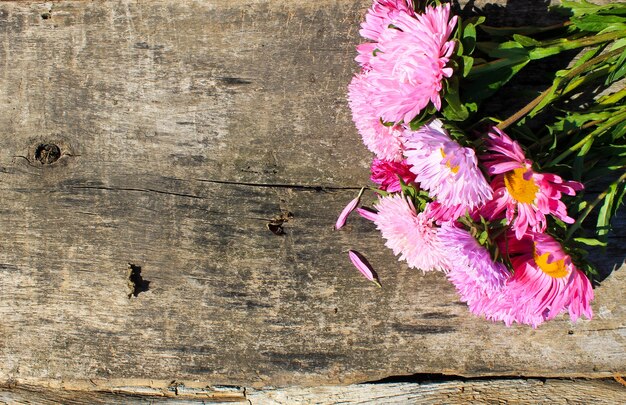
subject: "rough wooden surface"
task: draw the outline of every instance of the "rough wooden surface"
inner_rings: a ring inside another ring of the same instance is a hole
[[[491,404],[495,403],[532,404],[622,404],[626,402],[626,388],[613,380],[508,379],[504,380],[447,381],[443,382],[369,384],[345,386],[299,387],[263,390],[227,388],[201,390],[174,386],[167,389],[134,388],[133,390],[110,387],[107,391],[64,390],[36,387],[23,387],[0,390],[0,404],[28,404],[35,403],[45,405],[121,404],[128,405],[153,403],[170,405],[174,404],[187,405],[208,403],[213,404],[245,403],[251,405],[346,404],[406,404],[410,403],[429,404]]]
[[[417,404],[508,404],[588,404],[592,403],[617,404],[626,403],[626,388],[614,381],[527,380],[512,379],[496,381],[492,380],[467,382],[457,381],[419,384],[401,383],[397,384],[355,385],[348,387],[338,387],[292,388],[273,391],[269,390],[256,392],[249,392],[246,396],[252,404],[276,405],[281,404],[382,404],[390,405]]]
[[[37,386],[62,382],[77,386],[90,382],[134,379],[199,381],[205,385],[263,386],[345,384],[421,372],[468,376],[605,377],[626,373],[625,343],[624,270],[615,271],[596,290],[595,319],[573,324],[564,316],[535,330],[520,325],[509,328],[472,317],[441,274],[423,275],[396,262],[371,224],[353,217],[344,231],[332,231],[335,216],[368,178],[369,155],[360,143],[346,107],[345,89],[355,68],[353,61],[358,25],[368,1],[264,1],[122,0],[118,1],[0,2],[0,227],[0,381]],[[352,268],[345,251],[351,247],[366,253],[381,277],[383,289],[371,286]],[[624,246],[614,244],[604,264],[621,266],[624,258]],[[142,273],[129,290],[129,263]],[[281,224],[284,235],[273,234],[266,225]],[[53,162],[56,150],[39,145],[57,144],[61,158]]]

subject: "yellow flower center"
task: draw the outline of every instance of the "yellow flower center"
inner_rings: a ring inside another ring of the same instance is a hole
[[[562,259],[548,263],[549,253],[545,253],[539,256],[535,248],[534,255],[534,260],[538,267],[546,274],[554,278],[560,278],[564,277],[568,275],[568,272],[564,260]]]
[[[539,189],[532,178],[532,177],[528,180],[524,179],[524,175],[528,170],[524,168],[517,168],[504,174],[504,183],[509,193],[517,202],[529,204],[534,202],[536,194]]]
[[[459,170],[459,166],[451,166],[450,163],[449,159],[446,163],[446,166],[455,174],[457,174]],[[440,148],[440,153],[441,151],[442,158],[446,158],[446,154],[444,152],[443,148]]]

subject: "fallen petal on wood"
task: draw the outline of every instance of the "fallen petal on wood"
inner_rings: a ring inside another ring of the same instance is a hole
[[[374,282],[377,285],[382,288],[377,275],[365,257],[358,252],[351,250],[348,251],[350,259],[355,267],[370,281]]]
[[[342,211],[339,216],[336,223],[335,228],[337,230],[341,228],[345,225],[348,215],[356,208],[359,203],[361,195],[363,194],[364,188],[361,188],[357,197],[351,201],[346,206]]]

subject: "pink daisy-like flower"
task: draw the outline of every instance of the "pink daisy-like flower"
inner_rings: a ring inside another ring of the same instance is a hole
[[[438,233],[439,229],[433,225],[432,220],[422,213],[418,214],[410,200],[399,194],[381,197],[376,205],[377,213],[372,215],[374,222],[386,241],[386,246],[392,250],[395,255],[400,255],[399,260],[406,260],[409,266],[425,271],[438,270],[446,271],[448,269],[446,252],[441,248],[441,241]]]
[[[594,297],[591,283],[582,271],[578,270],[572,262],[571,257],[564,252],[560,244],[547,234],[535,233],[526,234],[518,241],[510,231],[507,238],[500,241],[500,251],[509,256],[514,271],[512,276],[500,291],[490,296],[485,294],[471,311],[477,314],[482,314],[488,319],[496,321],[504,321],[507,326],[514,322],[531,325],[534,327],[567,311],[572,321],[576,321],[582,315],[589,319],[594,315],[590,304]]]
[[[450,266],[450,270],[447,275],[448,279],[454,284],[463,302],[467,302],[471,311],[485,294],[489,295],[501,289],[510,275],[504,264],[493,261],[488,250],[479,244],[477,240],[467,231],[458,227],[451,223],[446,223],[441,226],[440,237],[442,246],[447,253]]]
[[[381,117],[384,122],[401,122],[408,123],[432,102],[437,109],[441,108],[441,94],[443,78],[453,75],[453,68],[446,67],[455,47],[455,40],[448,41],[456,25],[457,16],[450,18],[450,3],[434,7],[426,7],[425,12],[414,16],[400,12],[394,19],[392,28],[385,28],[380,34],[376,48],[379,52],[369,61],[371,77],[370,81],[375,89],[372,93],[369,101],[375,109],[377,117]]]
[[[439,210],[446,213],[452,219],[456,217],[483,205],[492,198],[492,190],[479,168],[477,159],[473,149],[463,147],[449,137],[440,120],[436,119],[414,132],[405,132],[405,152],[406,160],[420,185],[424,189],[429,191],[429,195],[437,200]]]
[[[398,162],[402,160],[402,143],[400,137],[404,128],[397,126],[384,126],[372,108],[369,101],[373,90],[368,80],[368,73],[367,72],[355,76],[348,87],[348,97],[354,123],[366,147],[381,159]]]
[[[379,185],[380,189],[391,193],[401,191],[401,185],[399,179],[401,178],[405,184],[409,184],[415,182],[415,175],[410,171],[408,166],[405,161],[396,162],[374,159],[371,166],[371,181]]]
[[[546,215],[551,214],[566,223],[573,223],[574,219],[568,216],[565,204],[560,200],[562,194],[573,195],[578,191],[583,189],[583,184],[573,181],[565,181],[557,175],[533,172],[532,161],[526,158],[524,153],[518,143],[514,141],[495,126],[489,134],[488,148],[492,153],[486,154],[482,159],[490,174],[494,176],[491,185],[494,191],[494,198],[482,209],[483,215],[491,219],[497,218],[504,210],[507,219],[515,231],[516,238],[521,239],[529,228],[535,233],[544,232],[546,228]]]
[[[375,42],[364,43],[357,46],[357,50],[358,54],[356,60],[364,70],[371,70],[370,60],[375,57],[374,53],[378,46],[377,42],[382,32],[394,23],[395,19],[401,13],[405,13],[413,17],[414,13],[412,1],[400,0],[374,0],[372,7],[369,9],[361,26],[360,35]]]
[[[382,32],[390,26],[395,20],[398,15],[402,13],[413,15],[414,13],[412,1],[400,0],[374,0],[372,7],[368,11],[362,24],[359,32],[362,37],[377,42],[380,37]]]
[[[461,204],[449,206],[442,205],[437,201],[433,201],[429,203],[424,211],[425,215],[431,218],[438,224],[457,220],[460,217],[466,214],[466,213],[472,215],[477,211],[475,210],[469,210],[466,205]]]

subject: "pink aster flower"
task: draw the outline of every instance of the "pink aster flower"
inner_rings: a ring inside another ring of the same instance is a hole
[[[594,297],[591,283],[582,271],[578,270],[572,262],[571,257],[564,252],[560,244],[547,234],[535,233],[526,234],[518,241],[510,231],[507,238],[500,241],[500,250],[509,256],[514,271],[512,276],[500,291],[490,296],[484,295],[471,311],[477,314],[483,314],[486,318],[496,321],[504,321],[508,326],[515,322],[536,327],[543,322],[554,318],[567,310],[572,321],[576,321],[581,315],[591,320],[593,313],[590,304]]]
[[[380,189],[391,193],[401,191],[401,185],[399,179],[401,178],[405,184],[409,184],[415,182],[415,175],[410,171],[408,166],[405,161],[396,162],[374,159],[371,166],[371,181],[379,185]]]
[[[368,11],[365,17],[365,21],[361,25],[360,35],[365,38],[374,41],[378,41],[382,33],[389,25],[393,23],[398,15],[402,13],[413,15],[414,13],[412,1],[400,0],[374,0],[372,7]]]
[[[422,213],[418,214],[410,200],[399,194],[381,197],[375,207],[378,211],[373,219],[386,242],[386,246],[392,250],[395,255],[400,255],[399,260],[405,260],[411,268],[418,268],[424,271],[437,270],[446,271],[448,267],[446,253],[441,246],[441,241],[438,233],[439,229],[433,225],[432,220]]]
[[[529,228],[536,233],[546,231],[546,215],[551,214],[566,223],[573,223],[574,219],[568,216],[565,204],[560,200],[562,194],[573,195],[583,188],[583,184],[573,181],[564,181],[559,175],[539,173],[532,170],[532,161],[526,158],[519,144],[495,127],[489,134],[488,149],[492,152],[482,157],[490,174],[494,176],[491,185],[494,191],[494,198],[482,209],[483,215],[491,219],[497,218],[504,210],[507,219],[515,231],[516,238],[521,239]]]
[[[437,201],[433,201],[429,203],[424,211],[425,215],[431,218],[438,224],[457,220],[460,217],[466,214],[470,214],[472,216],[478,210],[469,210],[466,205],[460,204],[449,206],[443,205]]]
[[[375,57],[374,54],[378,43],[367,42],[367,43],[360,44],[356,47],[357,53],[355,60],[362,67],[364,71],[370,71],[371,67],[370,61]]]
[[[452,75],[454,69],[446,67],[455,47],[455,40],[449,40],[457,21],[457,16],[450,18],[450,3],[434,7],[426,7],[425,12],[414,16],[404,13],[398,13],[393,22],[394,28],[386,28],[380,34],[376,48],[379,52],[369,62],[371,66],[371,77],[370,81],[375,89],[369,99],[376,112],[375,116],[382,117],[384,122],[401,122],[408,123],[431,103],[439,110],[441,106],[440,93],[443,79]]]
[[[403,128],[399,126],[386,126],[382,124],[379,117],[371,106],[370,101],[373,90],[369,82],[368,73],[362,73],[354,77],[348,88],[348,97],[354,123],[366,147],[375,154],[378,158],[397,162],[402,160],[402,144],[400,138]]]
[[[405,152],[406,160],[420,185],[423,189],[428,190],[431,197],[436,199],[440,205],[439,209],[451,216],[459,214],[455,217],[483,205],[492,198],[492,190],[479,168],[474,149],[463,147],[449,137],[440,120],[436,119],[414,132],[405,132]]]
[[[482,301],[484,296],[490,296],[501,289],[510,276],[504,264],[493,261],[488,250],[479,244],[475,238],[467,231],[458,227],[451,223],[446,223],[441,226],[440,237],[443,248],[447,253],[450,265],[450,270],[447,275],[448,279],[454,284],[463,302],[467,303],[471,311],[475,312],[478,304]]]

